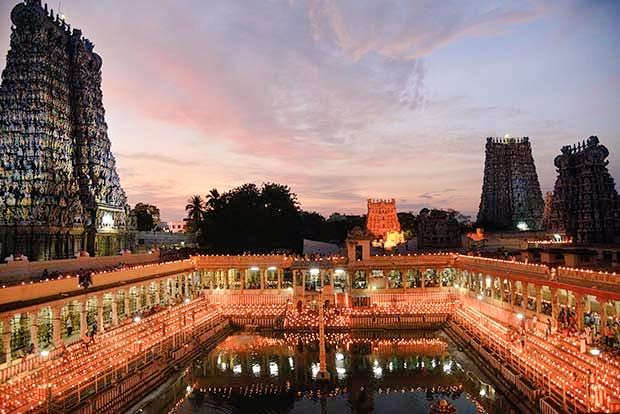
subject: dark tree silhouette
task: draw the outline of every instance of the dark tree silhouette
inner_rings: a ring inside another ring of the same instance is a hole
[[[160,224],[160,212],[159,208],[154,205],[143,203],[137,203],[134,208],[133,211],[136,217],[137,231],[152,231],[154,227]]]

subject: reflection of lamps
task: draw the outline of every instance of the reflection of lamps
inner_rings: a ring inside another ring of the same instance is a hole
[[[50,413],[51,391],[51,384],[49,384],[48,372],[47,363],[47,359],[49,355],[49,350],[41,350],[40,354],[44,361],[43,362],[44,377],[45,385],[44,383],[45,388],[46,400],[46,412]]]

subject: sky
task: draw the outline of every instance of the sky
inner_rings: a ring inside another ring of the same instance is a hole
[[[70,25],[81,29],[103,59],[103,91],[106,119],[121,181],[130,203],[145,202],[160,206],[163,220],[181,220],[188,197],[216,188],[222,192],[246,182],[276,182],[289,185],[306,211],[365,214],[367,198],[396,198],[399,211],[417,211],[424,207],[457,209],[475,217],[480,202],[486,136],[529,136],[543,193],[553,189],[556,173],[553,163],[561,148],[596,134],[610,151],[609,168],[617,183],[620,172],[620,1],[581,1],[357,0],[353,1],[303,0],[63,0],[60,8]],[[5,56],[9,45],[10,11],[17,1],[3,0],[0,4],[0,55]],[[52,0],[48,5],[57,12],[59,3]]]

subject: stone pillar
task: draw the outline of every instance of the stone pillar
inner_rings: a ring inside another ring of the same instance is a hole
[[[421,274],[421,288],[423,292],[425,289],[425,270],[420,270]]]
[[[142,288],[138,286],[136,286],[135,290],[136,294],[135,299],[135,303],[136,311],[141,311],[142,309]]]
[[[282,285],[283,272],[281,269],[277,269],[276,272],[278,284],[277,285],[277,289],[281,291]]]
[[[118,324],[118,308],[117,310],[118,305],[117,304],[115,295],[113,295],[113,299],[111,305],[111,316],[112,326],[117,326]]]
[[[188,274],[184,275],[184,282],[185,298],[190,298],[191,300],[190,285],[190,275],[186,275]]]
[[[439,286],[440,288],[443,287],[443,279],[442,270],[438,270],[436,269],[435,271],[437,275],[439,282]]]
[[[577,327],[579,330],[583,329],[584,319],[584,313],[583,296],[582,294],[577,292],[573,292],[575,299],[575,307]]]
[[[407,285],[407,271],[403,269],[399,269],[400,272],[403,284],[403,290],[406,292],[408,288]]]
[[[82,302],[80,302],[80,334],[82,338],[86,333],[87,331],[87,301],[85,300]]]
[[[511,309],[514,311],[515,303],[516,290],[515,281],[511,280],[508,280],[509,296],[509,301]]]
[[[151,286],[152,285],[148,284],[145,287],[146,305],[147,308],[150,308],[152,305]]]
[[[2,326],[3,352],[5,356],[5,363],[10,367],[12,358],[11,351],[11,317],[3,317],[2,322]]]
[[[105,329],[104,328],[104,322],[103,311],[104,309],[103,304],[104,300],[103,299],[103,295],[97,298],[97,321],[98,333],[103,333]]]
[[[588,295],[584,295],[584,312],[587,313],[591,313],[591,303],[590,296]]]
[[[170,279],[170,297],[176,301],[177,293],[177,276],[175,276]]]
[[[53,333],[52,341],[55,347],[61,346],[62,337],[61,332],[62,327],[61,314],[61,307],[57,306],[51,308],[52,325]]]
[[[126,318],[131,318],[130,296],[130,290],[126,290],[124,296],[124,311]]]
[[[535,287],[535,310],[537,318],[540,319],[542,311],[542,286],[538,285],[534,285]]]
[[[306,287],[306,273],[303,269],[301,272],[302,276],[302,295],[304,295],[305,297]]]
[[[265,272],[266,272],[266,269],[263,273],[259,268],[258,275],[259,273],[259,278],[260,290],[262,291],[264,288],[264,284],[265,276],[264,272]]]
[[[160,282],[158,282],[156,283],[155,296],[155,304],[158,305],[161,303],[160,296]]]
[[[38,315],[39,311],[38,309],[33,312],[28,312],[28,316],[30,324],[30,339],[34,347],[34,353],[38,352],[39,346],[38,334],[39,330],[38,323]]]
[[[170,286],[169,279],[165,279],[164,284],[164,301],[166,305],[169,305],[170,301],[170,294],[169,290]]]
[[[552,319],[556,322],[559,314],[558,303],[558,296],[557,298],[558,293],[558,289],[553,287],[550,287],[551,295]]]
[[[607,299],[597,298],[600,302],[601,311],[600,322],[600,332],[603,339],[604,339],[607,333],[607,320],[608,316],[607,311]]]

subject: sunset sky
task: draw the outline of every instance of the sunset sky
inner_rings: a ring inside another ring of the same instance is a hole
[[[221,192],[246,182],[277,182],[290,185],[306,211],[364,213],[368,197],[396,198],[399,210],[406,211],[429,207],[453,208],[476,216],[483,177],[485,136],[530,136],[542,191],[552,190],[556,175],[552,161],[562,147],[596,134],[611,152],[609,168],[617,182],[620,173],[620,1],[442,1],[202,0],[62,0],[62,10],[71,26],[81,28],[103,58],[103,90],[109,134],[122,183],[131,204],[146,202],[160,206],[163,220],[180,220],[188,197],[217,187]],[[0,3],[0,54],[4,57],[9,46],[10,12],[17,0],[5,0]],[[52,0],[48,5],[57,12],[58,2]]]

